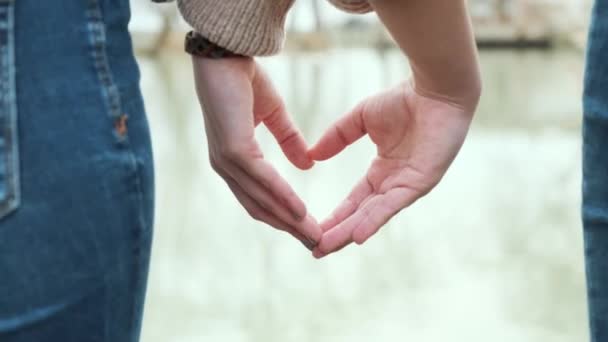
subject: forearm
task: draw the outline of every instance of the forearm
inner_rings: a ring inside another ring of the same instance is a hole
[[[481,84],[476,46],[469,17],[467,11],[465,0],[371,0],[370,3],[397,43],[408,57],[412,70],[415,90],[423,95],[439,98],[468,109],[475,109],[481,90]]]

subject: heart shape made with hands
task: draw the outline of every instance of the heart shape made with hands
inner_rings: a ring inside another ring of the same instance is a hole
[[[309,149],[301,134],[292,122],[282,101],[266,74],[253,60],[244,58],[219,61],[200,59],[194,61],[197,92],[203,109],[211,164],[213,168],[226,182],[239,201],[252,217],[291,234],[312,249],[314,257],[320,258],[337,251],[352,243],[363,244],[396,214],[429,192],[441,179],[463,144],[475,108],[463,108],[443,99],[423,95],[408,82],[367,98],[326,130],[318,142]],[[368,135],[377,148],[377,154],[366,173],[343,202],[339,204],[330,216],[319,224],[307,213],[306,206],[289,185],[265,159],[253,132],[260,123],[264,124],[274,136],[287,158],[297,167],[304,170],[312,168],[315,162],[328,160],[362,137]]]
[[[313,250],[313,255],[318,258],[340,250],[353,242],[363,244],[395,215],[429,192],[441,179],[454,159],[463,143],[471,120],[471,114],[450,104],[422,96],[415,91],[409,82],[366,99],[331,126],[314,146],[307,153],[315,162],[329,159],[366,134],[377,147],[377,153],[368,170],[346,198],[320,226],[324,233],[319,243]]]

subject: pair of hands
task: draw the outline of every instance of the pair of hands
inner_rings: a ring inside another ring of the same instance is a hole
[[[289,117],[284,104],[265,73],[252,58],[230,58],[217,60],[193,57],[197,93],[203,110],[208,141],[210,161],[213,168],[226,182],[239,201],[252,217],[291,234],[312,250],[315,257],[320,258],[337,251],[352,243],[362,244],[373,235],[396,214],[429,192],[440,180],[457,154],[464,141],[477,103],[468,106],[452,103],[428,92],[422,92],[409,82],[366,99],[330,127],[313,147],[309,149],[304,139]],[[305,205],[291,187],[265,159],[253,132],[260,123],[264,124],[276,139],[287,158],[299,169],[310,169],[315,162],[329,159],[363,136],[368,135],[377,147],[377,154],[367,172],[348,196],[327,219],[319,223],[307,212]]]

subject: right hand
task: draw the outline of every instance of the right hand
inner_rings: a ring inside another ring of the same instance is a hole
[[[299,131],[292,122],[280,97],[273,87],[268,77],[252,58],[244,57],[217,59],[193,57],[193,62],[197,93],[203,110],[209,149],[210,162],[213,168],[226,182],[238,200],[252,217],[291,234],[311,249],[320,241],[322,232],[315,219],[308,214],[305,205],[291,187],[265,159],[254,135],[255,127],[262,121],[274,136],[288,159],[299,169],[310,169],[314,163],[307,153],[307,145]]]

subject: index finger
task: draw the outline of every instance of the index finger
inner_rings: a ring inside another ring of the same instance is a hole
[[[321,241],[316,249],[319,256],[325,256],[345,247],[349,243],[354,242],[358,244],[362,244],[372,236],[394,216],[400,211],[410,205],[419,197],[416,191],[406,188],[394,188],[383,194],[375,195],[354,213],[336,226],[325,233]]]
[[[287,182],[276,170],[276,169],[265,160],[260,158],[239,161],[240,167],[256,181],[266,189],[283,205],[289,210],[296,221],[304,222],[307,215],[307,209],[304,203]],[[316,224],[300,224],[294,226],[298,231],[316,242],[320,241],[322,233],[320,227]]]
[[[322,231],[328,231],[353,214],[365,199],[373,194],[373,188],[366,174],[355,186],[348,195],[321,224]]]
[[[417,200],[420,196],[419,192],[406,187],[393,188],[382,195],[374,197],[359,210],[361,216],[364,217],[365,222],[355,227],[352,232],[352,240],[358,244],[362,244],[372,236],[393,217],[402,210],[408,207]]]

